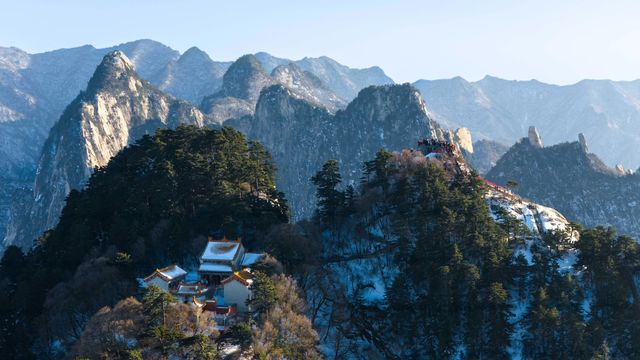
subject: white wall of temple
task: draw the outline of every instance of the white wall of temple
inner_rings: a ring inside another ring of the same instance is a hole
[[[249,299],[251,292],[245,285],[239,282],[234,280],[224,284],[224,296],[225,304],[230,305],[236,304],[239,312],[246,312],[249,310],[246,304],[247,299]]]

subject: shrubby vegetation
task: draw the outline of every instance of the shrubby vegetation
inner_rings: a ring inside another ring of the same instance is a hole
[[[296,281],[286,275],[276,275],[269,277],[259,272],[254,285],[254,297],[250,303],[258,316],[257,328],[253,335],[252,348],[255,358],[260,359],[321,359],[317,350],[318,336],[306,314],[306,302],[300,295]]]
[[[184,359],[216,359],[218,354],[213,340],[218,335],[214,328],[215,322],[210,315],[197,307],[177,302],[173,296],[156,286],[152,286],[146,290],[142,302],[132,297],[120,301],[112,308],[106,306],[99,310],[88,322],[81,336],[74,346],[73,355],[80,358],[87,357],[93,359],[126,359],[137,353],[145,359],[164,358],[171,354]]]

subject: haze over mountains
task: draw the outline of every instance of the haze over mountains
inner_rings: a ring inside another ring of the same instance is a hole
[[[121,51],[129,58],[140,76],[161,89],[167,91],[176,97],[199,104],[203,97],[221,91],[224,75],[231,62],[214,62],[203,52],[194,47],[182,54],[160,43],[149,40],[140,40],[100,50],[90,46],[60,50],[39,54],[30,54],[15,48],[0,48],[0,158],[1,180],[4,186],[0,192],[0,233],[4,234],[9,215],[12,198],[19,203],[33,196],[32,188],[41,150],[50,129],[59,118],[65,108],[86,86],[88,81],[105,54],[117,49]],[[305,67],[311,67],[322,72],[322,76],[347,94],[356,94],[359,89],[367,85],[361,79],[381,84],[392,82],[380,69],[355,70],[324,59],[304,59],[299,62]],[[287,82],[302,94],[305,88],[304,84],[317,84],[317,78],[310,73],[292,68],[295,72],[287,77],[278,73],[277,78]],[[317,86],[312,89],[306,88],[310,94],[320,94],[318,99],[327,99],[328,107],[344,106],[346,100],[338,97],[324,86]],[[269,57],[280,65],[292,67],[289,60]],[[253,87],[252,93],[260,93],[261,87]],[[229,96],[227,104],[237,100]],[[255,106],[256,96],[248,106]],[[261,72],[273,69],[268,67]],[[354,75],[354,79],[345,78]]]
[[[438,123],[444,128],[468,127],[475,142],[476,152],[467,156],[480,172],[487,172],[512,143],[519,139],[529,125],[537,125],[546,143],[554,143],[573,139],[580,131],[589,139],[591,150],[610,165],[621,163],[634,170],[640,163],[640,152],[634,150],[640,145],[640,81],[622,82],[586,80],[570,86],[555,86],[534,81],[510,81],[489,77],[477,82],[468,82],[461,78],[434,81],[420,80],[414,83],[426,101],[426,107],[419,94],[409,87],[380,88],[362,93],[351,106],[347,106],[364,87],[394,83],[380,68],[352,69],[326,57],[304,59],[293,61],[263,53],[243,56],[236,61],[214,61],[204,52],[194,47],[182,54],[160,43],[149,40],[141,40],[103,49],[86,46],[31,55],[16,48],[0,48],[0,180],[3,185],[0,195],[0,233],[4,234],[10,215],[14,218],[5,244],[12,243],[19,232],[13,221],[34,215],[25,203],[39,196],[36,169],[46,167],[45,139],[67,105],[82,91],[105,54],[118,49],[129,59],[139,77],[166,94],[152,96],[151,102],[162,99],[166,105],[174,102],[173,97],[192,102],[186,107],[205,123],[213,125],[236,119],[228,123],[245,131],[251,137],[263,141],[273,153],[286,177],[281,187],[289,193],[297,217],[308,215],[313,207],[304,205],[312,194],[308,178],[328,155],[348,159],[343,171],[347,182],[357,181],[360,163],[381,146],[396,150],[413,145],[420,136],[444,136],[448,133],[432,134]],[[164,109],[162,116],[144,114],[143,118],[168,126],[191,121],[180,118],[168,125],[171,109]],[[107,148],[120,149],[135,137],[113,137],[110,133]],[[73,186],[62,186],[54,207],[60,209],[65,193],[82,183],[75,181]],[[97,116],[109,121],[122,115],[113,108]],[[28,237],[53,224],[49,219]],[[87,169],[99,163],[85,163]],[[105,159],[113,155],[108,150]]]
[[[208,236],[242,240],[249,250],[269,253],[256,266],[249,294],[263,310],[251,311],[246,331],[234,328],[217,339],[217,350],[236,335],[253,350],[267,349],[260,339],[273,338],[274,347],[300,342],[302,322],[309,331],[305,347],[331,358],[534,358],[637,358],[640,353],[638,266],[640,248],[635,240],[601,227],[584,230],[567,222],[574,219],[587,226],[614,225],[623,233],[640,236],[640,173],[608,166],[587,148],[595,132],[596,151],[615,162],[638,161],[634,135],[640,127],[635,110],[635,82],[585,81],[568,87],[488,78],[471,83],[459,78],[396,85],[380,68],[352,69],[325,57],[293,61],[262,53],[245,55],[232,62],[217,62],[195,47],[182,54],[157,42],[142,40],[107,49],[84,47],[31,55],[14,48],[0,48],[0,169],[7,170],[0,177],[0,254],[0,354],[8,344],[10,357],[26,354],[48,359],[98,353],[154,358],[213,343],[216,331],[194,343],[197,334],[164,336],[201,316],[201,304],[226,305],[229,315],[234,304],[205,294],[191,306],[175,305],[195,312],[174,323],[165,319],[172,301],[143,296],[144,306],[119,318],[102,316],[119,312],[117,302],[140,293],[138,278],[167,262],[183,264],[190,274]],[[573,142],[546,147],[535,126],[512,147],[507,146],[540,122],[545,143],[570,133]],[[284,275],[294,276],[281,293],[271,293],[269,282]],[[150,314],[150,302],[157,319],[142,318],[139,330],[122,333],[141,314]],[[293,354],[292,358],[316,359],[290,349],[283,352],[264,350],[263,354]],[[296,307],[295,314],[282,317],[279,310]],[[213,348],[193,358],[217,356]],[[467,165],[486,175],[486,181]]]

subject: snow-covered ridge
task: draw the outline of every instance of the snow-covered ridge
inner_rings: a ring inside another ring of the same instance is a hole
[[[570,223],[560,212],[552,208],[540,205],[524,199],[507,189],[487,181],[488,189],[486,194],[486,198],[490,208],[491,215],[496,221],[500,221],[496,209],[501,208],[505,209],[507,213],[519,220],[525,225],[533,236],[540,236],[545,233],[559,231],[566,231],[570,229]],[[579,233],[572,230],[570,242],[574,242],[579,240]]]

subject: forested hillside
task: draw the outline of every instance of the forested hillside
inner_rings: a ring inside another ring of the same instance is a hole
[[[257,142],[247,142],[241,133],[231,129],[212,130],[181,125],[177,130],[158,130],[155,136],[147,135],[115,156],[108,165],[94,171],[85,190],[71,191],[58,226],[40,237],[36,247],[24,256],[16,246],[8,248],[0,265],[0,347],[7,359],[58,356],[79,338],[92,315],[103,306],[112,304],[137,293],[136,279],[162,264],[179,261],[195,261],[208,235],[241,237],[249,247],[261,248],[260,238],[272,225],[288,222],[287,200],[275,190],[275,167],[268,153]]]
[[[307,296],[313,321],[331,357],[363,358],[393,358],[580,359],[603,358],[634,359],[640,357],[638,318],[640,314],[637,280],[639,274],[640,254],[637,243],[629,237],[617,235],[613,229],[598,228],[581,231],[580,241],[575,242],[567,231],[547,231],[539,235],[531,233],[505,209],[488,205],[485,197],[488,187],[474,175],[455,170],[450,159],[427,157],[416,151],[389,153],[381,151],[375,159],[365,164],[365,175],[358,189],[339,190],[340,179],[337,162],[328,162],[315,177],[319,206],[312,229],[322,248],[318,266],[305,272]]]
[[[11,246],[0,263],[0,347],[14,359],[78,357],[163,359],[172,357],[217,359],[233,347],[232,357],[281,358],[392,358],[584,359],[597,358],[635,359],[639,356],[638,285],[640,254],[636,241],[601,227],[585,230],[575,223],[533,231],[524,208],[534,208],[502,188],[491,188],[467,166],[456,146],[435,140],[421,142],[429,154],[414,149],[391,153],[383,150],[363,165],[363,176],[358,186],[343,186],[338,161],[327,161],[310,180],[316,187],[318,208],[312,220],[291,224],[285,198],[274,187],[275,164],[259,143],[246,141],[240,133],[227,127],[216,131],[183,125],[174,130],[161,130],[128,147],[93,174],[85,190],[71,192],[58,227],[40,237],[37,246],[26,255]],[[249,248],[273,254],[255,268],[251,318],[220,333],[193,308],[152,287],[140,294],[135,278],[166,262],[195,263],[207,235],[241,237]],[[489,201],[488,193],[506,193],[505,202]]]

